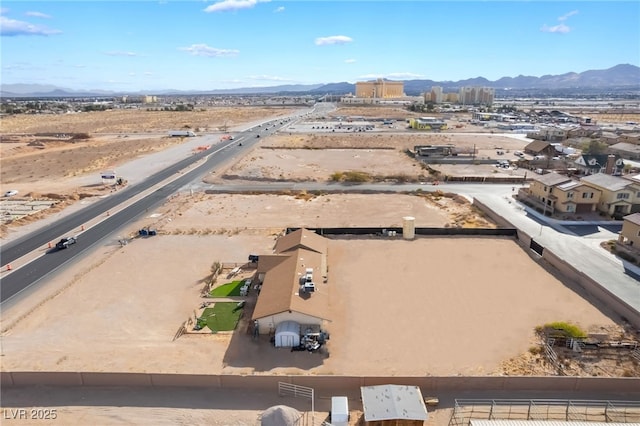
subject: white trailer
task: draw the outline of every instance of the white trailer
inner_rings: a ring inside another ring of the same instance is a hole
[[[196,135],[193,131],[183,130],[172,130],[174,131],[169,131],[169,136],[172,137],[195,137]]]

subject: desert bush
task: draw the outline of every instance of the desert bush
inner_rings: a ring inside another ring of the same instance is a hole
[[[579,338],[583,338],[587,337],[587,333],[581,329],[576,325],[565,322],[552,322],[544,325],[543,329],[551,336],[556,335],[563,337]]]
[[[341,172],[334,172],[330,177],[330,181],[337,182],[339,182],[343,180],[344,174]]]

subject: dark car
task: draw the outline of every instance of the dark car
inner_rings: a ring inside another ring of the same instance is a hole
[[[260,135],[258,134],[257,133],[256,138],[260,138]]]
[[[67,238],[62,238],[56,245],[57,250],[58,249],[65,249],[69,247],[71,245],[76,243],[78,238],[74,237],[65,237]]]

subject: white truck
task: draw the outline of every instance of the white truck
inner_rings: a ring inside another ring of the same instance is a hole
[[[185,130],[171,130],[173,131],[169,131],[169,136],[172,137],[195,137],[196,135],[193,131]]]

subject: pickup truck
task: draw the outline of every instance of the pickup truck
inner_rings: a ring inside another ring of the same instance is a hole
[[[76,243],[77,241],[77,237],[66,237],[62,239],[56,244],[56,248],[60,250],[61,249],[65,249],[69,247],[71,245]]]

